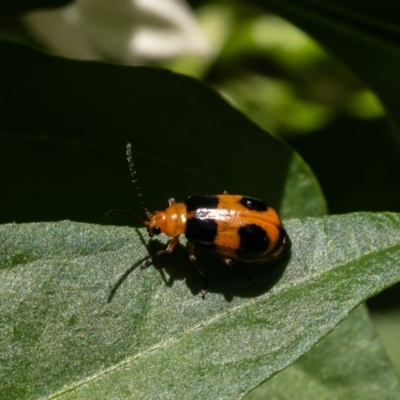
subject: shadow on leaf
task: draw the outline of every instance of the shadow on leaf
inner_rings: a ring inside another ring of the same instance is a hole
[[[165,285],[172,288],[174,281],[186,281],[187,286],[193,295],[200,294],[205,285],[205,280],[200,271],[204,271],[208,278],[208,293],[221,293],[229,303],[235,296],[245,298],[257,297],[266,293],[278,282],[286,268],[290,259],[290,255],[280,259],[262,264],[235,263],[234,267],[228,267],[218,258],[217,254],[206,249],[196,247],[197,262],[193,263],[189,261],[187,248],[180,243],[171,254],[162,254],[156,257],[150,267],[158,269]],[[108,299],[109,304],[119,288],[129,275],[143,264],[151,256],[137,262],[125,271],[111,290]],[[165,248],[166,244],[156,240],[151,240],[147,244],[139,229],[137,231],[150,256]]]

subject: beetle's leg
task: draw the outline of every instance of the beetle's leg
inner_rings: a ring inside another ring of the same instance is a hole
[[[201,289],[203,301],[204,300],[207,293],[208,293],[208,289],[209,279],[207,273],[198,264],[195,264],[196,268],[201,275],[203,276],[204,280],[203,288]],[[190,261],[195,262],[196,260],[196,256],[194,255],[194,251],[195,247],[194,244],[189,242],[189,257]]]
[[[169,206],[175,205],[174,204],[176,203],[175,198],[171,198],[168,200]]]
[[[179,242],[179,235],[174,237],[173,237],[171,241],[169,243],[165,251],[168,253],[171,253]]]
[[[179,236],[176,236],[170,241],[166,249],[157,251],[154,255],[151,256],[140,265],[141,269],[144,269],[148,267],[153,263],[154,259],[155,258],[163,254],[167,254],[171,253],[179,242]]]
[[[208,292],[209,279],[207,273],[197,264],[196,263],[196,268],[201,275],[203,276],[204,280],[203,287],[201,291],[202,295],[202,299],[204,300]]]
[[[237,265],[233,263],[232,259],[229,258],[224,256],[221,256],[222,261],[228,266],[236,270],[237,270],[243,274],[249,282],[252,282],[252,279],[250,275],[249,275],[241,268]]]
[[[228,191],[224,190],[224,192],[222,192],[226,195],[229,194]]]
[[[128,276],[131,273],[137,268],[145,269],[146,268],[150,266],[153,262],[155,258],[163,254],[168,254],[172,252],[176,245],[179,241],[179,236],[177,236],[173,238],[172,239],[165,250],[161,250],[157,252],[141,263],[140,265],[132,267],[123,274],[114,287],[111,291],[111,292],[108,298],[108,303],[110,303],[116,292],[119,287]]]
[[[189,248],[188,246],[189,252],[189,257],[190,261],[195,262],[196,260],[196,256],[194,254],[195,247],[194,244],[189,242]]]
[[[232,259],[229,258],[224,256],[221,256],[221,260],[227,265],[231,267],[232,267]]]

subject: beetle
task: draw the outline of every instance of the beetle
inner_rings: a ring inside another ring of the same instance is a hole
[[[142,207],[147,219],[143,219],[124,210],[110,210],[107,214],[123,214],[141,222],[146,226],[150,237],[163,233],[172,238],[165,250],[159,251],[144,261],[140,266],[145,269],[153,262],[154,258],[162,254],[171,253],[179,242],[180,236],[184,234],[189,242],[189,258],[192,262],[196,261],[195,250],[196,245],[210,249],[216,252],[225,264],[232,266],[233,261],[261,264],[278,258],[289,252],[291,248],[291,241],[276,211],[264,201],[247,196],[227,194],[191,196],[183,203],[177,203],[174,198],[168,199],[169,206],[163,211],[149,212],[137,176],[137,172],[132,158],[131,143],[126,145],[126,153],[132,180],[135,186]],[[202,291],[204,297],[207,292],[208,278],[205,272],[197,264],[197,268],[205,279],[205,284]]]

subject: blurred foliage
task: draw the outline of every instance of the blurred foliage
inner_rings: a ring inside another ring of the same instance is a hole
[[[359,79],[341,64],[335,61],[309,36],[282,18],[240,3],[223,1],[208,3],[199,7],[197,11],[201,23],[210,40],[218,50],[218,55],[212,60],[188,58],[179,59],[163,64],[175,71],[198,77],[214,87],[237,108],[266,130],[285,137],[308,134],[329,126],[338,116],[347,115],[362,119],[375,119],[383,116],[384,111],[377,97],[361,83]]]

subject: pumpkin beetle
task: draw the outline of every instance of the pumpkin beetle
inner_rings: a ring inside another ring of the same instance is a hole
[[[275,210],[262,200],[242,195],[232,195],[227,193],[216,195],[190,196],[185,203],[176,203],[174,198],[168,199],[169,206],[163,211],[149,212],[137,176],[137,172],[133,161],[130,142],[126,147],[126,153],[132,180],[135,186],[142,207],[147,219],[143,219],[124,210],[110,210],[107,214],[124,214],[144,224],[150,237],[163,233],[172,238],[165,250],[158,251],[147,259],[139,266],[143,269],[151,265],[156,256],[171,253],[179,242],[180,235],[184,234],[189,242],[189,258],[192,262],[197,261],[194,252],[196,245],[214,250],[226,265],[231,266],[234,260],[259,264],[276,259],[289,252],[291,248],[291,241],[280,219]],[[207,274],[197,264],[197,268],[205,280],[202,294],[204,299],[207,292],[208,280]]]

